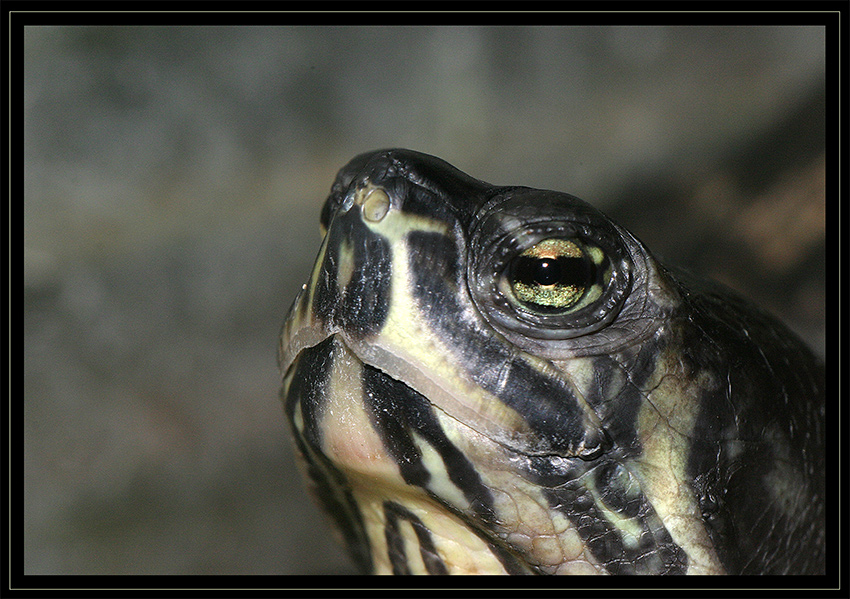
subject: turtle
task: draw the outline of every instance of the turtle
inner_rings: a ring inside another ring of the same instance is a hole
[[[412,150],[390,149],[359,154],[338,172],[320,217],[324,239],[308,281],[297,295],[282,328],[278,350],[283,406],[307,480],[360,571],[377,574],[821,574],[825,572],[825,363],[778,320],[725,287],[661,264],[635,236],[583,200],[563,192],[484,183],[438,158]]]

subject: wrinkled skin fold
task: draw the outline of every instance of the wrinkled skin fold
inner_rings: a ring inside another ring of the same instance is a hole
[[[630,233],[581,200],[567,194],[521,187],[497,187],[472,178],[437,158],[406,150],[384,150],[356,156],[338,175],[320,217],[326,234],[310,279],[293,304],[282,331],[279,350],[284,408],[313,491],[336,525],[356,564],[366,573],[415,574],[815,574],[824,573],[824,367],[781,323],[726,289],[664,268]]]

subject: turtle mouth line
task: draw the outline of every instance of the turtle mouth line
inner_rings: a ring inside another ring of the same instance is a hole
[[[315,344],[300,346],[297,352],[288,354],[289,358],[286,369],[281,371],[284,378],[290,377],[292,368],[297,367],[300,357],[305,353],[328,341],[339,343],[344,360],[355,361],[361,369],[371,369],[408,394],[415,394],[433,410],[450,419],[460,426],[467,428],[522,460],[553,458],[557,460],[567,460],[578,459],[582,461],[593,461],[610,448],[610,440],[607,431],[603,431],[603,443],[593,454],[583,455],[568,455],[561,451],[534,449],[528,447],[528,441],[523,438],[523,433],[501,435],[489,433],[486,426],[477,426],[468,418],[453,414],[451,410],[434,401],[429,395],[383,366],[380,360],[371,360],[361,355],[356,346],[347,339],[343,331],[335,331],[321,335],[314,333]],[[396,367],[400,364],[411,370],[416,369],[415,365],[398,357]]]
[[[345,360],[354,360],[363,369],[372,369],[400,388],[421,398],[433,410],[453,420],[459,425],[466,427],[485,438],[520,456],[526,457],[539,456],[537,453],[523,451],[513,442],[495,437],[466,419],[459,417],[433,400],[429,395],[387,369],[377,360],[371,360],[361,354],[353,343],[348,340],[343,331],[326,331],[322,334],[314,329],[306,331],[302,329],[297,332],[293,341],[287,344],[279,359],[282,376],[285,379],[291,376],[292,370],[298,366],[301,356],[325,342],[330,341],[338,343]],[[403,368],[412,370],[416,368],[414,364],[396,357],[396,368],[400,363]],[[305,343],[308,338],[311,343]]]

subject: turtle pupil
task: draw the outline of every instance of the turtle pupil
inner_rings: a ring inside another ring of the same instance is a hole
[[[553,238],[544,240],[524,251],[513,259],[507,274],[512,294],[519,303],[537,312],[550,313],[562,313],[576,309],[582,306],[583,297],[593,299],[593,293],[588,294],[594,287],[596,276],[593,259],[584,246],[574,240]]]
[[[548,258],[538,259],[534,268],[533,280],[539,284],[546,286],[556,284],[561,278],[561,269],[557,259]]]
[[[587,260],[567,257],[551,257],[539,258],[519,257],[514,265],[513,276],[515,283],[532,286],[550,287],[556,285],[578,286],[583,287],[587,285],[589,276]]]

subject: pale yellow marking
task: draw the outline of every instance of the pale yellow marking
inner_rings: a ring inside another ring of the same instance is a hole
[[[640,537],[643,531],[643,526],[641,522],[633,518],[627,517],[609,508],[602,499],[593,476],[586,476],[583,482],[585,487],[591,492],[595,506],[600,512],[617,530],[625,546],[629,548],[636,548],[640,542]],[[632,485],[639,486],[628,470],[628,464],[620,464],[624,471],[620,472],[620,477],[628,477],[628,484],[619,486],[626,489],[626,493],[631,497],[640,494],[633,492]]]
[[[341,293],[342,293],[351,281],[354,270],[354,253],[349,240],[346,237],[341,243],[339,250],[339,263],[337,266],[337,285]]]
[[[374,429],[364,406],[360,362],[343,343],[335,340],[333,344],[333,361],[321,426],[323,431],[323,452],[347,473],[355,472],[369,476],[382,484],[406,486],[399,473],[397,464],[387,453],[380,438]]]
[[[603,568],[588,562],[578,560],[580,561],[565,562],[553,573],[559,575],[576,575],[580,576],[591,575],[608,575],[607,571]]]
[[[492,553],[488,544],[453,515],[430,506],[408,506],[410,510],[422,520],[423,524],[431,531],[435,548],[452,574],[490,574],[505,573],[504,568],[499,560]]]
[[[697,399],[701,391],[711,383],[704,378],[691,382],[683,389],[683,381],[689,381],[679,370],[681,363],[673,355],[661,355],[656,363],[656,369],[647,387],[652,388],[638,415],[637,429],[645,453],[635,462],[634,467],[644,493],[674,540],[688,555],[688,574],[724,574],[725,570],[720,563],[704,525],[696,498],[689,484],[686,462],[690,447],[690,438],[698,410]]]
[[[355,475],[349,478],[352,495],[360,510],[372,555],[374,574],[392,574],[392,569],[388,554],[385,531],[384,508],[383,509],[384,495],[377,493],[372,489],[377,485],[376,481],[368,477],[364,478]]]
[[[549,565],[554,564],[560,564],[564,562],[563,546],[560,539],[554,535],[542,535],[532,538],[531,543],[533,553],[540,561],[543,564]]]
[[[396,210],[390,210],[383,219],[377,222],[366,221],[365,224],[373,231],[385,237],[394,248],[403,244],[405,235],[413,231],[438,233],[446,236],[450,235],[450,229],[445,222],[429,218],[424,216],[401,212]]]
[[[586,549],[577,531],[567,519],[563,517],[569,524],[569,527],[559,532],[559,535],[564,552],[567,561],[574,561],[578,559]]]
[[[469,509],[469,503],[461,490],[450,480],[449,475],[442,457],[433,446],[414,431],[412,437],[422,456],[423,463],[430,474],[430,479],[426,487],[451,505],[461,510]]]
[[[429,231],[446,235],[450,234],[445,223],[422,217],[390,211],[380,223],[366,223],[376,232],[388,239],[392,246],[392,285],[389,312],[380,333],[366,341],[350,340],[350,346],[363,361],[374,365],[426,396],[438,408],[478,430],[491,435],[528,435],[528,426],[520,415],[474,383],[466,372],[461,369],[447,347],[420,314],[418,303],[411,296],[412,278],[409,268],[409,255],[405,238],[410,231]],[[470,306],[469,317],[475,319],[477,315]],[[427,305],[422,309],[429,310],[433,307]]]
[[[399,533],[404,543],[404,548],[407,565],[412,575],[427,575],[428,572],[422,558],[422,553],[418,537],[412,523],[404,519],[398,519],[397,522]]]
[[[373,189],[364,198],[362,204],[363,215],[366,220],[374,222],[380,222],[386,215],[390,208],[390,201],[388,196],[384,190],[380,189]]]
[[[696,401],[701,389],[711,382],[705,379],[694,382],[690,390],[681,390],[684,374],[676,375],[681,364],[674,356],[659,356],[654,374],[644,387],[652,389],[642,406],[637,423],[638,433],[644,446],[644,455],[637,462],[623,465],[637,478],[643,492],[674,540],[688,555],[688,574],[706,574],[723,573],[723,569],[705,529],[697,503],[690,486],[685,464],[690,448],[690,438],[698,408]],[[572,359],[556,362],[581,389],[587,389],[596,384],[591,359]],[[623,538],[626,543],[640,542],[638,527],[607,509],[603,502],[596,498],[595,503],[618,529],[625,532]],[[616,378],[606,387],[611,395],[602,401],[612,401],[626,383],[624,372],[617,367],[610,375]]]
[[[417,488],[409,487],[409,492],[400,494],[391,498],[420,519],[425,527],[430,531],[436,553],[440,556],[451,574],[490,574],[505,573],[502,565],[492,553],[486,542],[473,532],[458,518],[444,509]],[[376,574],[392,574],[392,565],[387,554],[386,533],[383,503],[386,498],[382,490],[367,478],[357,475],[350,479],[354,497],[360,507],[373,551],[373,558]],[[412,526],[399,519],[399,528],[405,540],[405,551],[412,573],[425,573],[418,540]]]
[[[293,418],[293,423],[296,429],[299,433],[303,433],[304,426],[302,410],[300,401],[298,401],[294,409]]]
[[[550,360],[560,372],[560,376],[568,380],[576,391],[582,398],[586,396],[589,389],[596,387],[595,369],[592,359],[576,357],[566,360]],[[614,391],[619,391],[618,381],[614,381],[613,385]]]
[[[591,258],[594,264],[599,265],[603,264],[605,260],[606,256],[605,252],[600,248],[596,246],[590,245],[584,248],[587,253]]]

